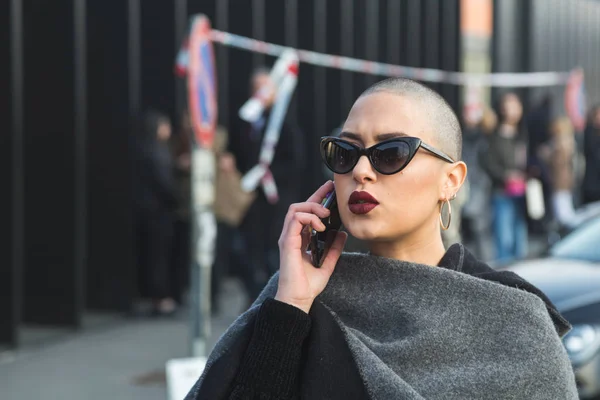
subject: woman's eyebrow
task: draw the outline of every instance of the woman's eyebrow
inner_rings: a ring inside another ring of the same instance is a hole
[[[395,133],[390,133],[380,134],[376,136],[376,140],[379,141],[377,142],[400,137],[405,137],[410,136],[406,134],[401,132],[393,132]]]
[[[384,141],[390,139],[401,137],[406,137],[410,135],[400,132],[394,132],[392,133],[386,133],[375,135],[376,142]],[[350,132],[342,132],[338,137],[351,140],[356,141],[362,144],[364,143],[362,136],[358,134]]]
[[[343,132],[338,136],[341,138],[348,139],[360,142],[360,143],[364,143],[363,142],[361,135],[355,133],[347,132]]]

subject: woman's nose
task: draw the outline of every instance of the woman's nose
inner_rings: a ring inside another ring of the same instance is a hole
[[[367,156],[363,155],[359,159],[352,172],[354,180],[360,183],[363,183],[369,181],[376,181],[376,172],[373,168]]]

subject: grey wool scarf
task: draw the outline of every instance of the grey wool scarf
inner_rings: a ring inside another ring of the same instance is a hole
[[[342,254],[326,290],[317,298],[327,309],[341,328],[370,398],[379,400],[468,399],[516,399],[531,400],[578,399],[572,368],[546,304],[535,294],[462,272],[465,249],[460,245],[454,268],[433,267],[363,254]],[[251,309],[241,316],[222,337],[209,358],[207,370],[216,359],[226,356],[229,348],[238,338],[243,328],[252,322],[262,301],[276,294],[278,279],[277,273],[270,281]]]

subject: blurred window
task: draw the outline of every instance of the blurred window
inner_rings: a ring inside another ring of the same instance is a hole
[[[550,254],[555,257],[561,258],[582,260],[600,263],[600,216],[583,225],[568,235],[562,240],[556,243],[550,250]]]

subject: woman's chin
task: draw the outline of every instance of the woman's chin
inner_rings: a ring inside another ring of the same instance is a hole
[[[348,232],[351,235],[355,238],[364,241],[375,241],[379,238],[379,234],[371,228],[364,226],[359,226],[360,224],[354,224],[350,226],[343,226]]]

